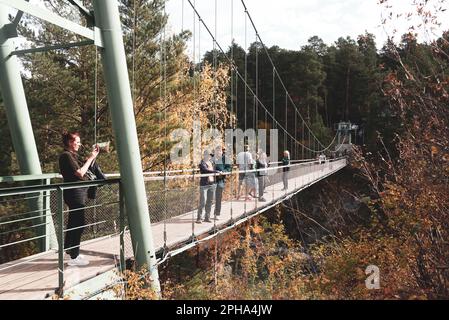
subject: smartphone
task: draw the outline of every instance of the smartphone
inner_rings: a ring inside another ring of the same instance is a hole
[[[104,152],[109,153],[110,149],[110,141],[106,141],[108,142],[104,142],[98,143],[93,145],[92,147],[94,150],[97,145],[98,147],[100,152]]]

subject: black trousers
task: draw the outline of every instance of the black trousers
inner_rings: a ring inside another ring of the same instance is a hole
[[[259,194],[259,198],[262,198],[264,194],[265,185],[266,181],[266,177],[264,176],[259,176],[258,178]]]
[[[71,190],[66,190],[64,193],[64,200],[69,208],[68,218],[68,222],[65,234],[64,248],[67,248],[66,252],[70,255],[72,259],[76,258],[79,254],[80,249],[79,247],[81,239],[81,236],[84,230],[85,220],[85,210],[87,195],[87,189],[75,189]]]
[[[217,184],[215,194],[215,207],[214,214],[215,216],[219,216],[221,212],[222,198],[223,193],[225,185],[224,182],[222,182]]]

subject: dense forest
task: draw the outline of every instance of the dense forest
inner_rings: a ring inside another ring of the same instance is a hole
[[[286,203],[199,247],[168,261],[161,270],[164,298],[171,299],[439,299],[449,297],[449,180],[449,112],[449,30],[433,41],[420,42],[411,28],[398,42],[388,41],[378,51],[374,35],[365,32],[356,38],[342,37],[328,45],[316,35],[297,50],[286,50],[273,45],[268,51],[294,102],[319,139],[326,144],[332,140],[334,123],[350,121],[361,128],[355,141],[357,148],[350,158],[350,166],[337,175],[312,187]],[[163,13],[164,0],[121,0],[121,12],[142,160],[145,170],[159,169],[168,157],[166,132],[180,127],[189,129],[198,117],[205,128],[213,124],[221,129],[231,126],[269,128],[273,126],[260,105],[254,105],[253,97],[244,98],[244,83],[237,81],[233,97],[229,97],[231,73],[226,57],[220,52],[208,51],[198,65],[192,64],[186,52],[186,45],[193,35],[188,30],[163,40],[162,33],[170,18]],[[65,129],[80,129],[85,145],[92,144],[95,136],[100,140],[113,140],[105,88],[95,48],[84,47],[23,56],[23,78],[43,172],[57,172],[56,158],[61,149],[60,133]],[[277,90],[273,98],[273,86],[280,88],[281,84],[273,80],[273,70],[261,43],[254,42],[247,49],[234,42],[225,54],[232,57],[240,70],[247,68],[248,82],[258,93],[264,106],[285,106],[285,91]],[[37,46],[73,40],[73,36],[49,24],[28,17],[20,26],[20,31]],[[0,176],[19,174],[12,146],[4,110],[0,107]],[[274,115],[304,143],[308,142],[291,108],[277,107]],[[367,290],[365,269],[369,264],[378,266],[381,273],[381,285],[379,290]],[[129,299],[155,297],[130,274]],[[416,14],[428,17],[424,24],[437,24],[437,12],[426,12],[424,4],[416,4]],[[105,171],[118,171],[115,150],[101,161]],[[62,15],[74,15],[56,0],[51,0],[50,5]],[[160,55],[162,47],[166,48],[166,78],[161,76]],[[290,148],[290,143],[280,135],[281,147]],[[240,107],[231,110],[230,102]],[[166,95],[161,95],[162,87],[167,89]]]

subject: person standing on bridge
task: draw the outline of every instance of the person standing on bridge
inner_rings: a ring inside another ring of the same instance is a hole
[[[227,158],[225,154],[227,149],[224,147],[217,147],[215,150],[214,157],[213,161],[215,166],[215,170],[217,170],[224,173],[231,172],[232,167],[229,158]],[[218,220],[221,213],[221,208],[222,198],[223,192],[225,187],[226,175],[220,175],[216,177],[215,207],[214,214],[214,220]]]
[[[244,151],[240,152],[237,156],[236,162],[239,167],[239,179],[237,195],[237,200],[239,200],[241,192],[241,188],[244,181],[245,185],[245,196],[244,201],[251,200],[248,195],[249,190],[251,182],[248,181],[251,177],[250,172],[245,172],[252,169],[254,162],[251,152],[249,150],[249,145],[244,145]]]
[[[198,209],[197,218],[196,223],[201,223],[202,213],[204,206],[205,208],[205,217],[204,222],[212,222],[210,219],[210,215],[212,204],[214,197],[216,187],[215,176],[211,174],[221,173],[213,168],[214,166],[211,160],[211,155],[209,151],[205,150],[203,154],[203,158],[199,166],[201,176],[202,175],[209,175],[200,177],[200,201]]]
[[[87,187],[81,188],[67,189],[63,191],[64,201],[69,208],[67,229],[64,246],[71,258],[68,264],[71,266],[83,266],[89,264],[89,261],[79,254],[81,238],[85,223],[85,209],[87,198]],[[63,177],[64,182],[76,182],[89,180],[86,174],[99,153],[99,148],[97,145],[86,160],[82,160],[78,154],[79,149],[81,145],[80,136],[79,132],[68,132],[63,134],[64,151],[59,157],[59,164],[60,172]]]
[[[288,190],[288,174],[290,170],[290,154],[288,150],[285,150],[283,155],[284,155],[281,161],[282,161],[283,171],[283,187],[282,191],[284,191]]]
[[[257,171],[259,195],[258,200],[262,202],[264,202],[267,200],[263,197],[264,193],[265,187],[268,171],[267,172],[268,164],[267,157],[266,153],[262,150],[260,150],[258,154],[258,157],[256,161],[256,167]]]

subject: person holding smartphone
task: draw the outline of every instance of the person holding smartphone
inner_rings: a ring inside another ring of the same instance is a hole
[[[67,189],[63,192],[64,201],[69,208],[68,221],[65,237],[64,247],[70,256],[68,265],[73,266],[84,266],[89,264],[89,261],[79,254],[80,248],[81,236],[84,229],[85,221],[85,209],[87,198],[87,187],[81,187],[83,188]],[[99,153],[99,146],[95,146],[91,154],[84,160],[79,156],[78,152],[81,145],[80,134],[77,132],[64,132],[62,138],[64,146],[64,151],[59,157],[59,164],[60,172],[63,177],[64,182],[75,182],[88,180],[86,174],[89,168]]]

